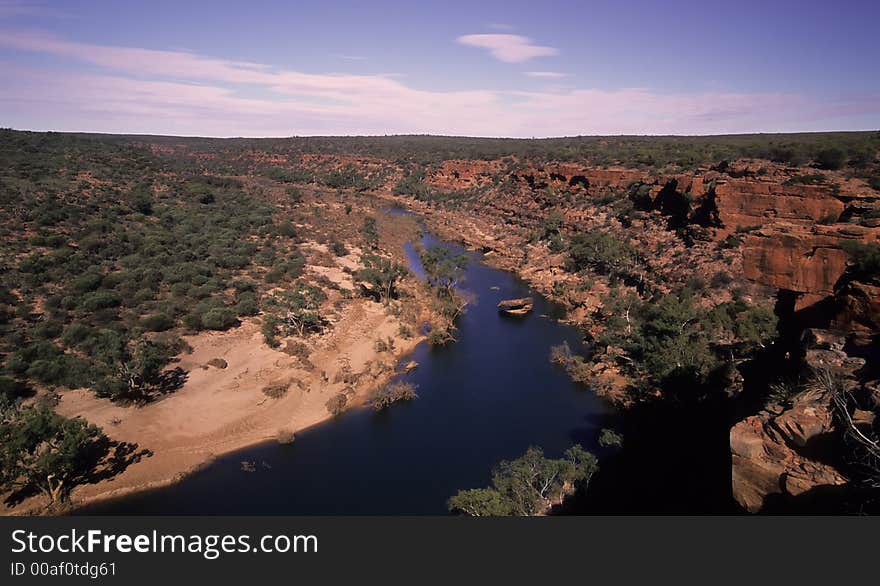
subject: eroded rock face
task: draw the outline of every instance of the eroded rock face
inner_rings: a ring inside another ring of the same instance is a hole
[[[744,275],[750,280],[770,287],[802,293],[804,298],[798,305],[807,305],[832,294],[835,284],[846,270],[847,255],[840,247],[840,240],[834,236],[822,235],[807,227],[789,224],[783,228],[779,226],[749,234],[742,245]]]
[[[806,392],[798,396],[791,407],[777,414],[765,411],[741,421],[730,430],[730,442],[732,457],[732,486],[734,498],[749,512],[759,512],[770,498],[798,497],[817,487],[843,485],[848,481],[839,471],[816,456],[825,450],[832,431],[832,416],[829,396],[820,392]]]
[[[647,173],[636,169],[615,168],[599,169],[571,163],[549,163],[543,166],[525,165],[508,171],[505,164],[500,161],[462,160],[447,160],[433,169],[429,176],[429,183],[436,188],[452,190],[458,190],[489,185],[497,174],[506,174],[513,180],[535,189],[543,189],[549,186],[587,190],[592,187],[624,187],[629,184],[647,178]]]
[[[845,189],[833,187],[831,183],[816,185],[792,185],[778,177],[742,179],[725,178],[717,180],[712,201],[722,227],[716,234],[723,236],[739,229],[753,229],[744,239],[742,250],[745,276],[757,284],[801,293],[796,309],[801,309],[831,295],[838,281],[846,270],[848,255],[840,246],[845,241],[877,242],[880,237],[877,227],[865,221],[860,226],[846,221],[878,206],[877,194],[844,180]]]
[[[798,224],[787,222],[776,224],[749,234],[743,242],[742,247],[744,273],[747,278],[757,283],[779,289],[794,291],[802,294],[796,309],[808,306],[834,293],[835,286],[847,267],[848,254],[841,248],[844,240],[858,240],[862,242],[877,242],[879,231],[875,228],[847,225],[827,226]]]
[[[748,512],[759,512],[772,500],[783,500],[798,497],[804,498],[812,490],[822,487],[845,485],[849,480],[831,464],[836,440],[830,390],[820,387],[810,387],[796,395],[788,406],[771,405],[765,410],[734,425],[730,432],[730,444],[732,455],[732,488],[734,497]],[[804,361],[808,368],[828,370],[855,384],[855,374],[866,364],[863,359],[850,356],[844,351],[847,339],[843,336],[827,330],[807,330],[803,335]]]
[[[807,221],[811,223],[839,218],[845,208],[844,204],[829,187],[813,185],[785,185],[778,182],[738,179],[717,182],[715,190],[717,208],[726,228],[730,230],[763,225],[782,220]]]
[[[837,312],[831,324],[834,328],[844,331],[854,331],[875,332],[880,331],[880,284],[852,281],[842,286],[835,294],[835,303]]]

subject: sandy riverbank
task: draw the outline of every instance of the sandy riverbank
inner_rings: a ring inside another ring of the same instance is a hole
[[[263,341],[258,320],[246,322],[241,327],[225,332],[208,332],[186,338],[193,352],[181,356],[178,365],[190,374],[182,388],[167,397],[143,407],[124,407],[96,397],[87,389],[64,392],[56,410],[67,417],[80,416],[102,427],[112,439],[139,444],[137,448],[150,450],[153,455],[133,464],[116,477],[96,484],[80,486],[71,494],[71,507],[175,482],[221,455],[269,440],[283,440],[295,433],[332,417],[325,402],[348,385],[340,380],[342,372],[352,372],[357,380],[352,386],[356,390],[355,403],[364,401],[371,390],[389,381],[400,358],[411,352],[422,339],[401,337],[399,319],[387,314],[383,305],[359,298],[346,304],[330,332],[315,339],[306,365],[302,359],[268,347]],[[261,389],[277,383],[289,384],[289,392],[277,399],[267,397]],[[36,498],[6,513],[29,514],[39,512],[43,504]],[[394,339],[393,351],[377,351],[376,340]],[[226,362],[225,369],[207,364],[215,358]]]

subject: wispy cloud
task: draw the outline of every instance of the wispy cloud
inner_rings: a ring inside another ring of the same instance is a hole
[[[65,61],[64,69],[16,64],[16,59],[0,60],[0,104],[0,125],[31,129],[220,136],[287,136],[291,135],[421,133],[485,136],[552,136],[586,134],[687,134],[817,129],[823,120],[868,114],[880,117],[880,99],[873,95],[821,102],[796,94],[715,92],[691,94],[663,94],[644,89],[585,89],[557,88],[541,91],[502,91],[492,90],[442,91],[418,89],[391,75],[316,74],[276,68],[267,64],[221,59],[189,52],[108,46],[74,42],[41,33],[0,30],[0,45],[14,56],[25,51],[50,54]]]
[[[487,49],[493,57],[501,61],[509,63],[517,63],[524,62],[536,57],[557,55],[559,52],[556,48],[545,46],[534,45],[530,38],[521,35],[505,34],[472,34],[458,37],[457,42],[464,45]]]
[[[69,18],[73,15],[69,13],[45,2],[38,2],[27,0],[0,0],[0,19],[9,19],[19,17],[32,17]]]
[[[538,78],[549,78],[556,79],[563,78],[568,76],[568,74],[560,72],[552,71],[528,71],[523,73],[527,76]]]

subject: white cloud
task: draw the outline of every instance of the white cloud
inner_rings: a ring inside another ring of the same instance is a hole
[[[567,77],[568,74],[560,72],[550,71],[528,71],[523,73],[527,76],[539,78],[548,78],[557,79]]]
[[[644,89],[613,90],[556,88],[552,91],[518,92],[486,90],[436,91],[413,88],[391,75],[318,74],[278,69],[265,64],[213,58],[188,52],[116,47],[72,42],[41,34],[0,31],[0,47],[14,51],[52,54],[69,62],[63,69],[20,65],[18,60],[0,60],[0,104],[0,126],[45,130],[219,136],[263,136],[426,133],[450,135],[536,137],[597,134],[694,134],[815,130],[820,121],[869,115],[880,121],[880,100],[875,96],[863,96],[824,104],[795,94],[714,92],[697,94],[663,94]],[[89,64],[87,71],[75,65]]]
[[[524,62],[536,57],[557,55],[559,52],[556,48],[544,46],[534,45],[528,37],[510,34],[472,34],[458,37],[457,42],[465,45],[487,49],[493,57],[501,61],[509,63],[517,63]]]
[[[55,7],[51,6],[44,2],[35,2],[28,0],[0,0],[0,19],[10,19],[20,17],[35,17],[37,16],[47,18],[70,18],[71,14]]]

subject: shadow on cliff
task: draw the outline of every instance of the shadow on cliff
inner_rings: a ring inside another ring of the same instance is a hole
[[[607,424],[623,434],[623,449],[600,452],[601,467],[585,495],[568,503],[569,513],[744,514],[732,493],[732,466],[729,433],[734,424],[763,406],[769,385],[780,376],[792,376],[797,367],[787,356],[784,346],[774,344],[756,352],[750,360],[721,368],[706,383],[700,384],[685,376],[665,381],[662,398],[648,400],[620,412]]]

